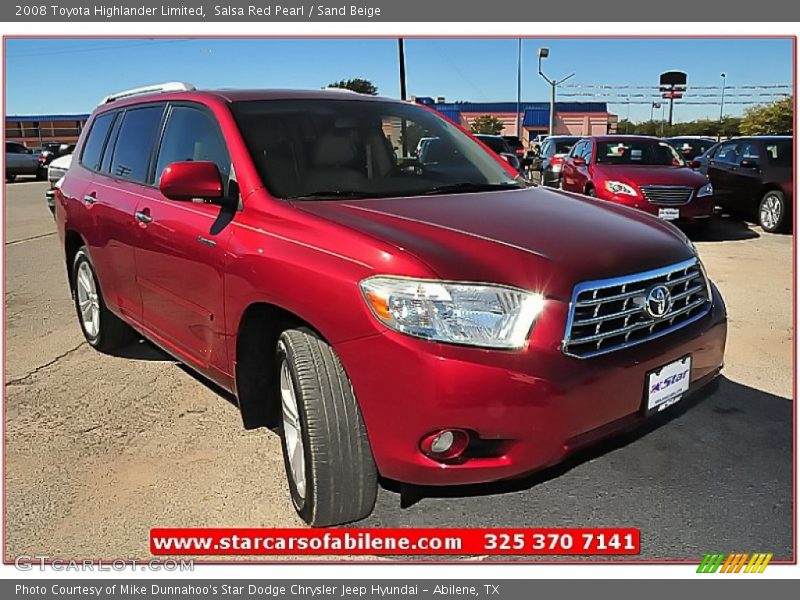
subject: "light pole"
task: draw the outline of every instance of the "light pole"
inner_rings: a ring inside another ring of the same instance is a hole
[[[556,88],[576,74],[574,72],[560,80],[552,80],[545,75],[542,70],[542,60],[549,56],[549,48],[541,47],[538,51],[538,73],[551,87],[550,104],[549,134],[551,137],[554,133],[555,121],[555,110]]]
[[[719,119],[720,125],[718,142],[722,137],[722,133],[724,114],[724,107],[726,84],[726,73],[722,72],[720,75],[722,79],[721,101],[720,104],[720,115]]]

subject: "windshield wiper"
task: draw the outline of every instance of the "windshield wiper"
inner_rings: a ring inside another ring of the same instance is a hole
[[[453,193],[462,193],[505,190],[522,189],[520,185],[512,182],[504,183],[483,183],[461,182],[457,183],[437,186],[423,192],[422,195],[433,195]]]
[[[360,198],[375,198],[381,196],[378,194],[353,190],[343,190],[326,190],[316,191],[288,197],[289,200],[318,199],[336,199],[347,198],[351,199]]]

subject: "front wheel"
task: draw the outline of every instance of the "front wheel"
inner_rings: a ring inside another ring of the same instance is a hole
[[[586,188],[585,195],[589,196],[590,197],[596,197],[596,193],[594,188],[590,186]]]
[[[774,233],[786,230],[788,222],[788,213],[784,195],[781,191],[775,190],[769,190],[763,197],[759,205],[758,212],[758,221],[763,230],[769,233]]]
[[[281,334],[277,347],[277,373],[282,416],[280,430],[285,465],[292,502],[299,516],[307,523],[315,527],[337,525],[361,519],[369,515],[373,509],[377,493],[377,474],[363,420],[349,380],[332,347],[308,329],[288,329]]]

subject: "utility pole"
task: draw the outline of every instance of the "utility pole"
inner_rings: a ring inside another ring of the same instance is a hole
[[[401,101],[406,101],[407,97],[406,78],[404,47],[404,42],[403,38],[398,38],[398,53],[399,65],[400,87],[400,95]],[[402,156],[407,157],[409,153],[408,149],[407,122],[405,118],[401,118],[401,130]]]
[[[404,51],[404,42],[403,38],[398,38],[399,69],[400,83],[400,99],[404,101],[407,99],[406,79],[406,75]]]
[[[522,137],[521,128],[522,123],[521,108],[521,96],[522,58],[522,38],[518,38],[518,48],[517,91],[516,122],[516,135],[521,141]]]
[[[555,109],[556,91],[557,87],[575,75],[574,72],[560,80],[552,80],[546,76],[542,70],[542,60],[547,58],[549,55],[549,48],[543,47],[538,49],[538,74],[551,86],[550,103],[549,136],[554,135],[555,123]]]
[[[722,85],[720,106],[719,129],[718,141],[721,141],[723,132],[724,106],[726,86],[726,73],[722,71],[721,75],[722,81]]]

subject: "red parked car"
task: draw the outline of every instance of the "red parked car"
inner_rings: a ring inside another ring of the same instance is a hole
[[[670,144],[657,138],[640,136],[593,136],[576,142],[565,161],[562,172],[562,189],[581,193],[647,212],[666,220],[700,226],[708,224],[714,208],[713,187],[706,177],[689,167]]]
[[[368,516],[376,498],[378,475],[410,484],[451,485],[513,478],[558,462],[577,448],[636,425],[713,380],[720,373],[726,336],[726,307],[687,238],[677,229],[644,213],[519,183],[505,164],[457,126],[419,105],[362,95],[322,91],[197,91],[185,84],[169,84],[111,95],[93,112],[56,196],[57,223],[79,322],[88,343],[104,352],[126,343],[137,332],[237,397],[245,427],[276,426],[281,436],[292,502],[301,517],[314,526],[342,523]],[[436,150],[423,165],[414,154],[417,137],[437,138]]]

